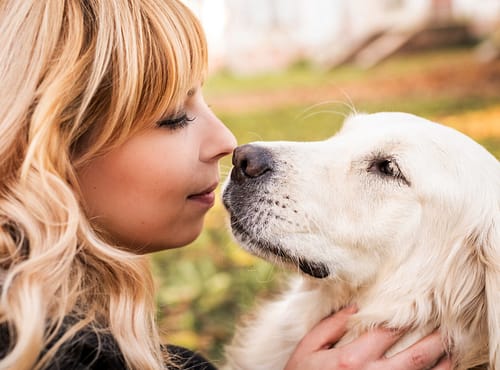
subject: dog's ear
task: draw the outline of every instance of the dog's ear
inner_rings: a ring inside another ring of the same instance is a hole
[[[489,342],[490,368],[500,370],[500,209],[494,217],[491,225],[483,235],[480,235],[478,240],[484,260],[485,270],[485,286],[486,298],[487,318],[489,333]]]

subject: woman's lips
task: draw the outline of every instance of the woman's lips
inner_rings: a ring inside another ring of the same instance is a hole
[[[196,201],[197,202],[201,204],[206,206],[211,207],[214,205],[215,201],[215,190],[218,184],[217,183],[210,186],[205,190],[199,193],[193,194],[188,196],[188,200]]]
[[[214,191],[209,193],[199,194],[189,196],[188,199],[191,200],[204,204],[210,207],[214,205],[215,201],[215,195]]]

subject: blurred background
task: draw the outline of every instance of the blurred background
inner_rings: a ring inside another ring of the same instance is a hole
[[[500,159],[500,0],[183,0],[198,16],[205,27],[210,49],[210,73],[204,87],[205,100],[234,133],[240,144],[257,140],[321,140],[333,135],[339,128],[345,116],[353,112],[402,111],[417,114],[453,127],[472,137]],[[185,248],[154,254],[152,262],[158,286],[159,321],[166,341],[198,350],[217,364],[223,359],[222,345],[230,340],[235,325],[262,298],[277,294],[287,272],[249,255],[235,244],[230,234],[224,209],[219,201],[207,217],[205,231],[193,244]],[[230,172],[230,158],[221,163],[223,178]]]

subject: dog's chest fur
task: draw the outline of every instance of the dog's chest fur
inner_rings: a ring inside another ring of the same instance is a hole
[[[270,370],[283,369],[296,346],[315,324],[325,317],[354,301],[360,302],[358,313],[353,316],[349,326],[349,332],[334,346],[341,346],[350,342],[366,331],[376,326],[386,326],[392,329],[405,326],[394,326],[394,318],[398,319],[394,311],[397,305],[392,304],[384,309],[372,296],[373,292],[367,295],[372,303],[364,303],[364,297],[368,293],[361,288],[355,291],[341,284],[330,284],[318,280],[299,277],[294,279],[288,291],[276,301],[268,302],[258,310],[255,318],[250,320],[246,327],[239,331],[232,344],[227,348],[229,361],[228,368],[232,370]],[[487,334],[484,335],[484,342],[466,331],[459,334],[455,332],[448,334],[459,337],[460,342],[452,345],[461,347],[458,355],[460,364],[455,369],[486,369],[488,360]],[[386,354],[387,358],[405,349],[435,330],[439,323],[435,322],[422,323],[408,320],[408,325],[413,325],[419,329],[409,330]],[[470,351],[464,350],[466,346]]]

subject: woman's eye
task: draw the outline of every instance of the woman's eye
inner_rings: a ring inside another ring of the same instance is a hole
[[[157,122],[157,126],[160,127],[166,127],[166,128],[174,130],[175,129],[179,129],[194,121],[195,117],[192,118],[188,117],[186,113],[183,113],[183,114],[177,117],[163,119]]]

